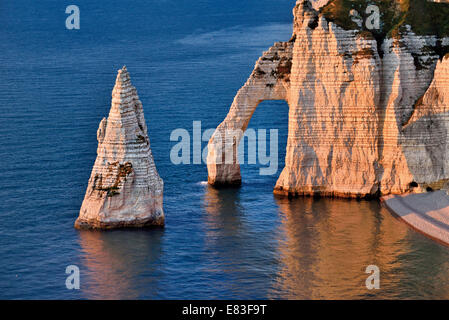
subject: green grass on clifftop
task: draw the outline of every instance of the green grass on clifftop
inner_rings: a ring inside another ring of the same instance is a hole
[[[369,30],[377,39],[381,38],[390,37],[398,35],[403,27],[407,24],[411,26],[413,32],[419,35],[435,35],[439,37],[449,36],[449,4],[441,3],[435,3],[424,0],[332,0],[320,10],[329,21],[334,22],[345,29],[361,29],[351,19],[349,13],[353,8],[361,15],[364,22],[369,15],[365,13],[367,6],[372,4],[379,6],[381,17],[381,30]],[[363,24],[361,31],[367,31],[365,24]]]

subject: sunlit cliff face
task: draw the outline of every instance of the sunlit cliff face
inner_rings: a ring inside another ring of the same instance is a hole
[[[320,8],[329,2],[331,0],[312,0],[311,2],[313,7],[315,8],[313,9],[318,9]]]
[[[273,190],[277,194],[290,196],[313,195],[359,198],[372,198],[384,195],[426,191],[428,186],[434,189],[449,187],[449,162],[443,160],[449,157],[447,133],[449,129],[447,115],[449,79],[445,76],[449,61],[443,54],[449,49],[449,37],[440,37],[449,32],[447,18],[441,16],[449,7],[430,4],[424,0],[408,1],[379,1],[382,22],[378,30],[368,30],[364,23],[359,27],[350,18],[349,13],[354,6],[364,11],[368,1],[334,0],[317,12],[308,1],[298,1],[293,10],[294,18],[293,35],[290,41],[276,43],[258,59],[253,72],[235,97],[227,116],[217,128],[209,143],[208,163],[209,183],[213,185],[239,185],[241,181],[240,168],[237,162],[223,164],[218,161],[226,154],[235,154],[242,135],[225,143],[218,138],[233,130],[244,131],[260,102],[266,100],[285,100],[289,106],[289,126],[285,165]]]

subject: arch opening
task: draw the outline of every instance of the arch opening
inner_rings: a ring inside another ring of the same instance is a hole
[[[258,186],[262,185],[267,186],[274,187],[280,173],[284,167],[286,152],[288,132],[288,112],[289,108],[286,100],[264,100],[258,105],[257,110],[253,113],[243,136],[238,147],[238,151],[241,174],[245,182]]]

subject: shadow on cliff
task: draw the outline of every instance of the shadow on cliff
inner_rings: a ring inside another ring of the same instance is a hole
[[[116,230],[108,232],[86,231],[80,231],[80,244],[84,253],[82,260],[84,265],[80,266],[81,276],[81,290],[88,299],[134,299],[156,295],[158,288],[158,281],[161,271],[160,264],[161,244],[164,232],[161,228],[153,230]]]

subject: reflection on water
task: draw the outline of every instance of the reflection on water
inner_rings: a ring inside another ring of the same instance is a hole
[[[192,226],[185,222],[179,230],[168,224],[165,230],[121,230],[106,232],[79,231],[82,252],[81,280],[83,298],[120,299],[152,298],[235,299],[343,299],[396,298],[449,298],[449,250],[417,233],[395,218],[376,201],[301,198],[292,200],[272,198],[270,203],[266,194],[245,193],[246,188],[217,190],[208,186],[204,188],[202,206],[197,219]],[[364,272],[368,265],[377,265],[380,269],[380,290],[367,290],[365,284],[368,275]],[[173,237],[179,232],[180,239]]]
[[[283,236],[279,240],[279,252],[282,265],[277,276],[277,283],[272,295],[292,299],[321,299],[380,298],[412,298],[435,297],[435,289],[441,298],[449,298],[449,288],[446,280],[449,268],[447,250],[410,230],[402,223],[394,218],[375,201],[354,201],[331,199],[300,198],[295,200],[281,199],[277,200],[281,214]],[[378,265],[381,273],[381,290],[367,290],[365,286],[366,277],[365,268],[370,264]]]
[[[254,221],[250,212],[244,209],[241,203],[241,189],[222,189],[218,190],[208,186],[204,198],[204,205],[206,214],[204,218],[206,237],[205,243],[208,261],[212,261],[211,266],[207,269],[213,273],[214,279],[219,279],[217,290],[221,298],[266,298],[270,284],[270,278],[277,265],[277,258],[272,253],[275,249],[276,241],[265,235],[271,234],[272,227],[268,225],[259,217],[258,221]]]
[[[301,198],[292,200],[272,198],[270,203],[266,194],[245,193],[246,188],[217,190],[208,186],[204,188],[202,205],[196,220],[191,226],[186,222],[178,229],[169,224],[165,230],[121,230],[106,232],[79,231],[82,252],[81,280],[83,298],[119,299],[152,298],[234,299],[298,299],[449,298],[449,250],[417,233],[395,218],[376,201]],[[368,265],[377,265],[380,270],[380,290],[368,290],[364,284],[368,276],[364,271]],[[179,233],[180,238],[173,237]]]
[[[239,196],[240,190],[234,188],[218,190],[212,187],[208,186],[204,197],[205,203],[205,209],[207,213],[206,222],[208,225],[209,240],[214,241],[218,239],[218,236],[228,238],[230,237],[241,238],[244,226],[242,223],[244,222],[244,210],[240,204],[240,200]]]
[[[122,230],[106,232],[80,231],[80,240],[84,255],[84,265],[88,270],[86,275],[81,274],[81,283],[85,288],[84,292],[89,295],[84,298],[95,299],[133,299],[140,298],[145,295],[154,295],[158,289],[158,279],[161,274],[161,268],[159,264],[161,249],[161,239],[163,235],[163,230]]]

